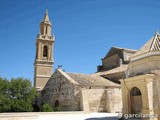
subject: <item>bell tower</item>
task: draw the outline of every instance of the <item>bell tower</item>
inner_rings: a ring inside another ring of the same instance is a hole
[[[38,35],[37,34],[36,43],[36,55],[34,65],[34,86],[38,89],[42,90],[45,85],[51,76],[52,75],[53,63],[54,63],[53,56],[53,50],[54,42],[55,40],[54,35],[51,34],[51,30],[52,26],[50,20],[49,22],[48,10],[46,10],[44,17],[40,24],[40,31]]]

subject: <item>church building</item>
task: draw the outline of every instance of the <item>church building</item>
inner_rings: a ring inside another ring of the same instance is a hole
[[[97,66],[97,72],[90,74],[83,74],[66,72],[59,68],[53,73],[52,72],[54,60],[53,59],[53,49],[55,38],[51,33],[52,24],[49,20],[48,11],[46,11],[43,21],[40,24],[40,32],[37,37],[36,44],[36,55],[34,65],[35,72],[34,77],[34,85],[41,94],[40,97],[40,104],[45,103],[50,103],[53,107],[61,106],[63,111],[77,111],[82,110],[88,112],[109,112],[113,113],[134,114],[145,114],[156,115],[160,114],[160,74],[160,34],[156,33],[140,50],[135,50],[124,48],[112,47],[102,60],[102,65]],[[154,120],[158,120],[158,118],[154,118]]]
[[[71,73],[65,72],[64,71],[60,69],[56,69],[54,73],[52,73],[53,65],[54,62],[53,57],[53,48],[55,40],[55,38],[51,33],[52,24],[49,20],[48,11],[46,11],[44,17],[44,18],[40,24],[40,32],[37,37],[36,42],[36,55],[34,65],[35,72],[34,77],[34,85],[40,93],[39,98],[39,104],[45,103],[49,103],[50,104],[54,107],[61,106],[63,111],[77,111],[82,110],[90,112],[94,111],[117,112],[121,112],[122,108],[122,102],[120,84],[116,83],[113,82],[105,78],[98,75],[86,74]]]

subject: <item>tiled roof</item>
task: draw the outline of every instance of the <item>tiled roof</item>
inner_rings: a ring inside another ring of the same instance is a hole
[[[130,52],[131,53],[135,53],[137,51],[135,50],[126,48],[116,47],[114,46],[110,48],[109,52],[105,55],[104,59],[110,56],[111,56],[116,53],[116,54],[120,54],[122,51]]]
[[[131,56],[131,58],[134,57],[147,53],[151,51],[160,51],[160,34],[158,33],[156,33],[145,45],[140,48],[140,50],[138,50],[135,54]]]
[[[119,87],[119,85],[108,80],[102,77],[95,75],[83,74],[71,73],[67,73],[68,77],[69,76],[78,83],[83,86],[105,86],[103,87],[110,86],[108,87],[112,86]]]
[[[120,66],[115,68],[107,71],[99,72],[95,73],[95,75],[105,76],[106,75],[118,73],[124,72],[128,69],[128,65],[122,65]]]

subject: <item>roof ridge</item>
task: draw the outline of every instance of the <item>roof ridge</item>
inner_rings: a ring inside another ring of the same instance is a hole
[[[81,73],[70,72],[66,72],[67,74],[71,74],[82,75],[89,75],[91,74]]]
[[[122,47],[112,46],[111,48],[124,49],[129,50],[136,51],[138,50],[128,48]]]
[[[58,71],[62,74],[65,76],[63,77],[65,77],[71,82],[75,84],[80,84],[76,81],[65,72],[63,70],[59,69],[56,70]]]

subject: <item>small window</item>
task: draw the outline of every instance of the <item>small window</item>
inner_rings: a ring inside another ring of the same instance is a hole
[[[47,45],[45,45],[43,51],[43,57],[47,57],[48,55],[48,49]]]

